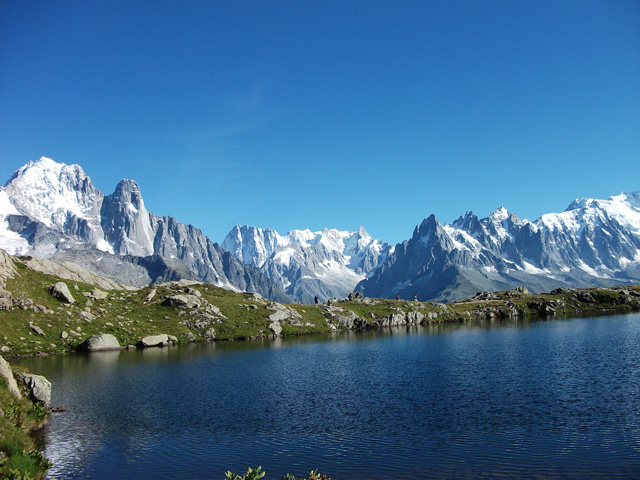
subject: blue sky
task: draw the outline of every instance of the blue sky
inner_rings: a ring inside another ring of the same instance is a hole
[[[132,178],[139,182],[148,210],[195,225],[219,243],[236,223],[274,228],[283,234],[295,228],[356,230],[361,224],[375,237],[393,243],[410,237],[415,225],[431,213],[447,223],[471,209],[482,218],[501,205],[531,221],[546,212],[563,210],[577,196],[604,198],[624,191],[640,190],[640,2],[634,1],[301,1],[0,1],[0,180],[3,184],[17,168],[44,155],[66,164],[79,163],[100,189],[109,194],[121,178]]]

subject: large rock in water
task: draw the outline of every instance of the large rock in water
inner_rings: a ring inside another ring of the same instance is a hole
[[[169,342],[168,334],[161,334],[159,335],[149,336],[145,337],[140,341],[139,345],[144,348],[149,347],[159,346],[163,346]]]
[[[45,408],[50,408],[51,404],[51,384],[45,377],[31,374],[18,374],[28,389],[31,399],[36,402],[42,403]]]
[[[122,348],[115,336],[111,334],[98,334],[100,335],[95,335],[88,338],[77,347],[77,350],[82,351],[90,351],[88,352],[102,351],[117,350]]]
[[[0,356],[0,375],[4,377],[6,381],[8,389],[12,394],[18,398],[22,398],[19,390],[11,368],[9,364],[6,360]]]
[[[50,294],[56,298],[66,303],[72,304],[75,303],[75,299],[71,294],[67,286],[64,282],[58,282],[50,287]]]

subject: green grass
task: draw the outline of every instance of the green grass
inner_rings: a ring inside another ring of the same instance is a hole
[[[0,377],[0,408],[4,414],[0,418],[0,452],[2,452],[2,460],[0,460],[0,477],[8,479],[38,479],[43,478],[50,465],[44,456],[38,450],[30,433],[41,426],[46,418],[47,414],[43,407],[36,405],[25,399],[17,399],[8,391],[5,378]]]
[[[49,287],[61,279],[31,270],[18,259],[14,262],[20,275],[6,281],[6,289],[15,297],[31,304],[24,309],[16,308],[8,312],[0,312],[0,346],[10,347],[9,355],[18,355],[72,351],[84,340],[93,334],[112,333],[122,346],[134,345],[147,335],[164,334],[173,335],[183,342],[189,339],[207,340],[206,331],[214,329],[216,340],[260,338],[271,335],[269,316],[274,312],[266,308],[269,302],[254,300],[252,295],[234,292],[206,284],[192,286],[202,294],[202,299],[218,308],[224,317],[217,318],[204,328],[195,328],[199,316],[192,311],[162,305],[164,298],[170,294],[183,293],[166,287],[149,286],[135,291],[108,291],[108,298],[103,300],[91,300],[90,313],[98,317],[88,323],[81,315],[86,306],[87,298],[82,294],[93,291],[94,286],[78,282],[65,281],[77,303],[70,307],[49,295]],[[470,300],[449,303],[444,312],[438,304],[400,300],[377,299],[371,304],[354,301],[340,301],[334,306],[350,310],[369,323],[395,313],[418,311],[424,315],[437,314],[430,322],[457,321],[486,316],[488,309],[498,316],[505,316],[505,302],[511,302],[526,315],[538,316],[545,313],[541,310],[545,305],[552,305],[557,314],[613,312],[622,312],[640,308],[639,303],[621,304],[619,292],[600,289],[587,289],[596,302],[576,302],[575,295],[525,294],[496,293],[498,300],[484,301]],[[328,325],[322,305],[295,305],[287,305],[303,318],[297,322],[281,322],[283,336],[329,332],[337,326]],[[32,307],[39,304],[54,313],[33,312]],[[144,302],[152,288],[157,288],[157,295],[149,302]],[[41,328],[45,335],[38,335],[28,324]],[[640,293],[640,287],[625,287],[630,290]],[[68,338],[61,338],[64,331]]]

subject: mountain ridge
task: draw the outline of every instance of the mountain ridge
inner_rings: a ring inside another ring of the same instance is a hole
[[[640,282],[640,192],[624,192],[607,200],[584,198],[574,200],[564,212],[545,214],[535,221],[521,220],[513,213],[502,207],[481,220],[472,212],[467,212],[451,224],[440,224],[433,214],[416,227],[410,240],[398,244],[393,255],[369,278],[359,283],[356,289],[365,295],[408,298],[417,295],[425,300],[450,301],[472,296],[477,290],[499,290],[524,284],[534,292],[561,287],[584,287],[611,284],[627,284]]]
[[[369,236],[363,227],[353,232],[326,228],[321,231],[292,230],[283,235],[272,229],[236,225],[219,246],[194,226],[182,224],[171,216],[159,217],[147,210],[138,184],[134,180],[122,179],[110,195],[103,194],[79,165],[66,165],[44,157],[19,168],[0,190],[0,247],[12,253],[74,262],[117,281],[139,286],[158,281],[195,279],[238,291],[255,291],[272,300],[311,303],[316,295],[322,300],[334,297],[343,298],[355,289],[368,296],[413,298],[417,294],[421,300],[450,301],[468,297],[480,290],[504,290],[524,284],[533,292],[562,287],[586,287],[640,282],[640,192],[623,192],[608,199],[577,198],[561,213],[548,213],[531,222],[501,207],[481,219],[470,210],[450,224],[441,224],[432,213],[416,226],[410,238],[393,246]]]

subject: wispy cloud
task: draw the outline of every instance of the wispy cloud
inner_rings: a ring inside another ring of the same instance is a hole
[[[239,93],[228,94],[219,101],[219,107],[212,107],[209,125],[199,130],[178,133],[172,136],[177,140],[186,141],[202,141],[227,138],[256,130],[269,123],[286,115],[286,108],[274,101],[269,95],[276,83],[263,79],[259,79],[248,89]]]

